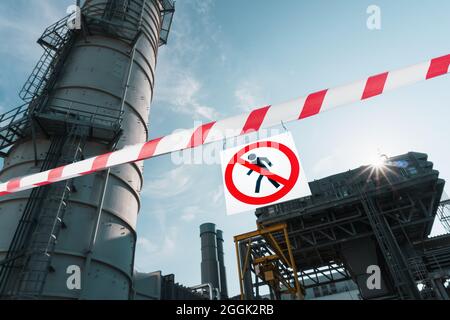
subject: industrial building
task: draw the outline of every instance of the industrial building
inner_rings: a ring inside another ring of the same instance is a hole
[[[174,11],[173,0],[84,0],[81,9],[80,28],[70,28],[66,17],[47,28],[38,41],[45,51],[19,94],[25,104],[0,116],[0,153],[5,161],[0,176],[1,181],[43,171],[127,146],[147,141],[149,106],[153,93],[158,47],[166,43]],[[28,191],[0,197],[0,297],[5,299],[133,299],[134,254],[136,243],[136,221],[140,206],[140,193],[143,183],[143,163],[121,165],[107,171],[44,186]],[[78,266],[83,272],[81,287],[75,291],[66,285],[67,272],[71,266]],[[55,178],[62,173],[53,172]]]
[[[450,214],[449,199],[441,201],[445,181],[439,178],[439,172],[434,169],[426,154],[411,152],[407,154],[386,159],[381,166],[366,166],[310,182],[311,196],[261,208],[256,211],[258,230],[241,235],[235,236],[242,299],[261,299],[260,287],[269,286],[271,299],[303,299],[308,291],[307,298],[324,296],[323,289],[326,285],[328,296],[331,287],[343,282],[353,282],[358,287],[360,299],[449,299],[450,259]],[[429,237],[436,217],[442,224],[448,233],[440,236]],[[373,287],[368,285],[374,266],[379,268],[380,285]]]
[[[228,299],[228,295],[223,246],[223,230],[216,229],[216,225],[212,223],[205,223],[200,226],[201,262],[200,266],[201,272],[201,284],[191,287],[185,287],[175,282],[175,274],[163,276],[161,271],[148,273],[134,272],[134,294],[133,299],[138,300],[224,300]]]
[[[197,291],[197,288],[189,288],[175,282],[175,275],[171,274],[166,276],[162,275],[161,271],[156,271],[158,272],[146,273],[135,272],[134,277],[134,293],[133,300],[205,300],[209,299],[209,292],[205,294],[205,293]]]

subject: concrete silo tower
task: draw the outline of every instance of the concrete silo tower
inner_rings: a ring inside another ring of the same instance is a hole
[[[166,42],[175,6],[171,0],[86,0],[82,6],[81,29],[71,30],[65,18],[46,29],[38,42],[44,49],[44,53],[21,92],[21,97],[26,103],[22,106],[0,116],[0,153],[4,158],[4,166],[0,174],[1,181],[42,171],[147,140],[149,107],[153,92],[158,47]],[[140,191],[143,185],[142,162],[118,166],[108,171],[77,178],[0,198],[0,296],[4,299],[128,299],[132,292],[132,280],[136,239],[136,222],[140,204]],[[80,270],[81,282],[68,283],[68,277]],[[52,171],[51,175],[58,176],[58,171]]]

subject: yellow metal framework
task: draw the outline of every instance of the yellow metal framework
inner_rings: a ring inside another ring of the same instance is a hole
[[[246,272],[251,271],[265,284],[269,286],[274,294],[276,299],[281,299],[281,295],[287,293],[300,300],[304,299],[304,289],[299,282],[297,268],[294,260],[290,243],[286,224],[279,224],[266,227],[259,225],[257,230],[243,234],[234,236],[239,276],[241,296],[241,300],[245,298],[244,291],[244,279]],[[241,243],[245,243],[246,248],[245,257],[239,248]],[[284,239],[285,248],[276,240],[281,238]]]

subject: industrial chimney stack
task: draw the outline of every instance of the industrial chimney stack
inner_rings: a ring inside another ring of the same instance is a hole
[[[212,223],[205,223],[200,226],[201,250],[202,259],[201,264],[201,280],[202,284],[211,284],[213,290],[218,290],[220,293],[220,286],[219,265],[217,253],[216,226]]]
[[[202,284],[210,284],[215,291],[220,294],[220,299],[226,299],[228,295],[227,290],[224,261],[223,244],[223,234],[221,230],[216,230],[215,224],[211,223],[205,223],[200,226],[201,250],[202,259],[201,264],[201,278]]]

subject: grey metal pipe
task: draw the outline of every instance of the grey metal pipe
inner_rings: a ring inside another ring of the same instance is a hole
[[[109,179],[110,173],[110,168],[104,174],[105,178],[102,189],[101,195],[99,201],[99,206],[97,211],[97,215],[96,222],[92,231],[91,236],[90,242],[85,261],[84,266],[85,273],[89,273],[91,267],[92,257],[96,242],[98,234],[100,224],[101,220],[105,197]],[[82,286],[79,299],[84,299],[86,295],[86,291],[85,289],[86,285],[87,277],[83,277],[82,280],[83,285]]]

